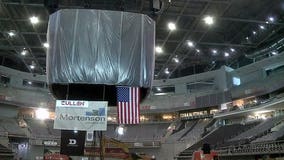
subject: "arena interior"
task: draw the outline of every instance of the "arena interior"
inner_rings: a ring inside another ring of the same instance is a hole
[[[107,130],[100,133],[105,137],[116,140],[117,148],[127,147],[132,154],[147,155],[156,160],[186,160],[193,159],[193,153],[201,149],[204,144],[209,144],[212,151],[216,151],[219,160],[280,160],[284,158],[284,1],[278,0],[103,0],[0,0],[0,160],[42,160],[47,150],[53,153],[60,152],[61,130],[54,129],[55,107],[55,97],[51,90],[51,86],[47,82],[47,71],[46,62],[47,50],[52,48],[47,41],[47,34],[49,15],[61,9],[89,9],[119,11],[144,14],[155,21],[155,66],[153,70],[153,84],[145,98],[140,105],[140,125],[118,125],[117,120],[117,109],[115,105],[108,107]],[[91,155],[69,156],[74,160],[86,160],[101,159],[102,157]],[[97,94],[95,90],[81,94]],[[103,159],[118,159],[114,156]],[[81,89],[73,87],[74,92]]]

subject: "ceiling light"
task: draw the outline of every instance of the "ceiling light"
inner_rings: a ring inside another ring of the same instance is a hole
[[[167,67],[164,72],[166,73],[164,74],[169,74],[170,73]]]
[[[12,30],[8,32],[9,37],[14,37],[16,34],[14,30]]]
[[[78,131],[76,130],[74,130],[74,133],[78,133]]]
[[[123,135],[124,133],[124,127],[123,126],[119,126],[117,129],[117,133],[120,135]]]
[[[176,30],[176,24],[172,22],[169,22],[168,25],[169,30],[174,31],[172,30]]]
[[[48,119],[49,118],[49,114],[48,110],[43,108],[40,108],[35,111],[36,118],[43,120]]]
[[[216,54],[217,52],[216,48],[215,50],[214,48],[212,51],[213,54]]]
[[[46,48],[49,48],[49,44],[46,42],[44,44],[43,42],[43,46]]]
[[[231,52],[235,52],[235,49],[234,48],[230,48]]]
[[[195,52],[200,53],[200,50],[198,49],[195,50],[197,51]]]
[[[161,88],[159,87],[157,87],[157,91],[161,91]]]
[[[224,55],[226,57],[230,56],[229,55],[229,53],[225,52]]]
[[[30,65],[30,68],[33,69],[36,67],[34,65]]]
[[[156,52],[158,53],[162,53],[163,51],[161,47],[159,46],[158,45],[155,49]]]
[[[252,35],[256,35],[257,34],[256,31],[251,32],[254,34]]]
[[[208,25],[212,25],[214,22],[214,18],[211,16],[207,16],[203,18],[204,22]]]
[[[265,26],[263,25],[259,25],[259,28],[263,30],[265,29]]]
[[[244,38],[247,40],[249,40],[249,37]]]
[[[179,59],[176,57],[173,58],[173,59],[175,63],[179,63]]]
[[[269,22],[267,21],[264,23],[269,24]]]
[[[274,20],[274,17],[268,17],[268,19],[270,22],[274,22],[275,18]]]
[[[28,84],[31,85],[33,83],[30,81],[28,81]]]
[[[23,49],[21,53],[21,55],[25,56],[28,52],[26,49]]]
[[[193,42],[189,40],[188,42],[187,40],[187,45],[192,48],[193,46],[194,48],[194,43]]]
[[[272,51],[271,54],[273,55],[277,55],[277,51]]]
[[[33,16],[29,18],[31,23],[33,24],[37,24],[39,21],[38,17]]]

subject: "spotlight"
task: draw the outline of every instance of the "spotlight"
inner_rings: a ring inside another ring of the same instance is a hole
[[[159,46],[158,45],[155,49],[156,52],[158,53],[162,53],[163,51],[161,47]]]
[[[226,57],[230,56],[229,55],[229,53],[225,52],[224,55]]]
[[[176,57],[173,58],[173,59],[175,63],[179,63],[179,59]]]
[[[187,40],[187,45],[191,48],[195,47],[194,46],[194,43],[193,42],[189,40],[188,42]]]
[[[278,54],[277,51],[272,51],[271,54],[273,55],[277,55]]]
[[[17,33],[13,30],[12,30],[8,32],[9,37],[14,37],[16,34]]]
[[[164,74],[169,74],[170,73],[167,67],[164,72],[166,73]]]
[[[21,51],[21,55],[25,56],[28,52],[25,48]]]
[[[195,52],[200,53],[200,50],[198,49],[195,50],[197,51]]]
[[[38,17],[33,16],[29,18],[31,23],[33,24],[37,24],[39,21]]]
[[[43,42],[43,46],[46,48],[49,48],[49,44],[46,42],[44,44]]]
[[[214,22],[214,18],[211,16],[207,16],[203,18],[203,21],[208,25],[212,25]]]
[[[263,30],[265,29],[265,26],[263,25],[259,25],[259,28]]]
[[[159,87],[157,87],[157,91],[161,91],[161,88]]]
[[[269,18],[268,16],[268,20],[271,22],[274,22],[275,20],[275,18],[271,16]]]
[[[256,35],[257,34],[256,31],[251,32],[254,34],[252,35]]]
[[[49,118],[49,114],[48,110],[43,108],[40,108],[35,111],[36,118],[43,120],[48,119]]]
[[[168,25],[169,30],[174,31],[172,30],[176,30],[176,24],[172,22],[169,22]]]
[[[124,133],[124,127],[122,126],[118,126],[117,131],[117,132],[119,135],[123,135]]]
[[[217,54],[217,50],[215,49],[213,49],[212,52],[213,54]]]
[[[231,53],[232,52],[235,52],[235,49],[234,48],[230,48]]]
[[[31,70],[32,69],[35,69],[35,66],[34,65],[30,65]]]

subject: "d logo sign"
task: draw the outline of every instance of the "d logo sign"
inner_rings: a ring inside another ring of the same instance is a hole
[[[69,145],[76,145],[77,142],[76,139],[69,139]]]

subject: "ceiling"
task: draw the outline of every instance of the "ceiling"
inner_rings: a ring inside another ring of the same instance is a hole
[[[152,9],[151,4],[151,0],[57,0],[59,5],[50,5],[47,0],[0,0],[0,49],[1,57],[0,61],[2,65],[10,67],[35,74],[45,74],[46,70],[46,49],[43,44],[46,42],[46,35],[49,13],[58,9],[69,8],[87,8],[113,10],[121,10],[146,14],[152,17],[156,22],[156,46],[162,47],[163,53],[156,53],[155,62],[155,79],[173,78],[217,69],[223,65],[231,66],[233,68],[252,63],[257,57],[250,56],[256,51],[272,44],[283,38],[284,24],[284,1],[278,0],[169,0],[161,1],[160,9]],[[214,18],[214,24],[208,26],[204,22],[204,17],[209,15]],[[39,18],[39,23],[33,25],[30,21],[30,16],[35,16]],[[176,23],[176,30],[170,31],[168,28],[168,22]],[[265,57],[272,55],[271,51],[265,53]],[[193,47],[188,46],[189,41],[193,43]],[[21,54],[24,49],[26,53],[25,57]],[[275,20],[268,20],[272,16]],[[15,35],[10,35],[12,31]],[[214,49],[217,53],[212,53]],[[35,68],[30,68],[32,64]],[[227,58],[224,53],[228,54]],[[164,73],[167,69],[168,73]]]

